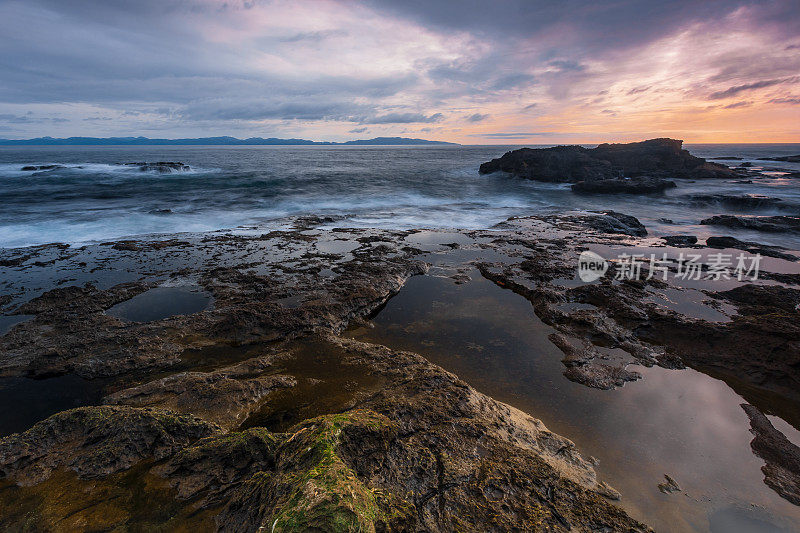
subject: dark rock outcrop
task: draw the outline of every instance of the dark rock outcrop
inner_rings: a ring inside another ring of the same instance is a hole
[[[576,146],[560,146],[542,149],[524,148],[508,152],[501,157],[480,165],[480,174],[502,171],[520,177],[539,181],[562,182],[572,182],[604,180],[626,177],[648,176],[672,178],[729,178],[737,175],[734,171],[723,165],[708,162],[704,159],[693,156],[682,148],[682,140],[660,138],[635,143],[615,144],[602,144],[592,149]]]
[[[49,170],[53,170],[63,168],[63,166],[55,164],[48,165],[28,165],[21,168],[22,171],[34,171]]]
[[[595,214],[579,217],[580,222],[603,233],[620,234],[642,237],[647,235],[647,228],[635,217],[611,210],[601,212],[603,214]]]
[[[32,530],[56,530],[65,523],[103,524],[106,531],[124,525],[145,530],[157,529],[174,516],[193,515],[198,531],[536,531],[579,530],[651,531],[608,501],[620,495],[597,477],[593,465],[579,454],[574,443],[549,431],[540,420],[477,392],[455,376],[411,353],[334,337],[319,340],[313,357],[366,367],[386,384],[354,407],[329,414],[325,398],[307,398],[323,414],[307,418],[279,433],[258,427],[224,433],[215,425],[168,411],[130,407],[95,407],[63,412],[35,425],[31,430],[0,440],[0,470],[4,475],[0,506],[13,501],[14,514],[0,516],[0,529],[17,530],[25,523]],[[136,500],[163,502],[174,510],[148,529]],[[47,494],[59,493],[59,507],[48,514]],[[154,501],[164,484],[170,491]],[[72,471],[67,492],[64,471]],[[123,491],[137,489],[136,499]],[[305,359],[293,368],[306,369]]]
[[[674,235],[662,237],[665,243],[671,246],[691,246],[696,244],[698,240],[696,236],[692,235]]]
[[[797,257],[784,251],[784,248],[776,246],[764,245],[759,243],[748,241],[742,241],[733,237],[727,236],[712,236],[707,238],[706,245],[711,248],[723,249],[728,248],[743,250],[753,254],[759,253],[760,255],[793,261],[797,260]]]
[[[194,416],[153,409],[139,409],[123,406],[103,406],[99,407],[83,407],[61,412],[35,425],[26,432],[11,435],[0,440],[0,474],[24,486],[38,483],[50,476],[54,470],[65,468],[75,471],[79,477],[86,479],[98,478],[124,470],[143,459],[167,457],[197,440],[221,432],[219,427]]]
[[[676,182],[659,178],[645,177],[644,176],[630,179],[609,179],[586,181],[582,181],[574,184],[570,187],[574,192],[583,193],[612,194],[620,193],[627,194],[649,194],[662,192],[667,189],[676,187]]]
[[[794,155],[792,156],[769,157],[767,158],[758,158],[758,160],[770,161],[793,162],[800,162],[800,155]]]
[[[740,210],[764,209],[792,210],[800,214],[800,206],[789,204],[778,198],[755,194],[741,195],[709,194],[696,194],[685,197],[693,204],[700,205],[718,205],[728,208]]]
[[[800,505],[800,448],[788,440],[780,431],[776,429],[765,415],[754,406],[742,403],[742,407],[750,419],[751,431],[754,435],[751,445],[753,452],[764,460],[765,464],[761,469],[765,477],[763,482],[785,499],[796,505]]]
[[[125,163],[129,166],[138,166],[140,171],[156,171],[162,173],[169,173],[175,171],[185,171],[190,170],[191,167],[181,162],[167,162],[161,161],[159,162],[145,162]]]
[[[775,232],[800,233],[800,217],[786,216],[761,216],[751,217],[728,215],[717,215],[702,220],[700,224],[707,225],[715,225],[736,228],[749,229],[766,232]]]

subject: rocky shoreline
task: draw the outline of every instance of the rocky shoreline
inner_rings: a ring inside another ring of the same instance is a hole
[[[68,376],[104,383],[97,405],[30,415],[30,428],[0,440],[0,465],[5,489],[0,494],[2,528],[79,529],[91,523],[148,528],[164,519],[137,506],[141,495],[162,501],[174,516],[201,530],[345,530],[407,531],[494,530],[648,530],[613,503],[621,495],[602,481],[569,439],[551,433],[539,420],[488,397],[418,355],[340,337],[346,326],[367,320],[413,276],[426,273],[430,265],[425,256],[432,248],[478,270],[484,277],[529,299],[538,317],[556,329],[550,340],[562,351],[565,377],[593,388],[613,388],[640,377],[629,365],[690,366],[718,374],[757,408],[797,424],[800,383],[797,338],[798,274],[781,273],[782,258],[764,267],[764,275],[780,278],[782,284],[742,283],[724,290],[700,289],[709,310],[721,310],[718,322],[655,304],[651,294],[672,290],[697,292],[655,279],[640,282],[615,280],[616,264],[597,283],[575,283],[576,256],[584,249],[650,248],[677,251],[661,238],[646,238],[647,231],[634,217],[608,212],[513,218],[487,231],[435,232],[336,228],[336,219],[296,218],[282,230],[258,235],[205,234],[158,240],[117,241],[77,248],[59,245],[0,251],[5,278],[2,314],[26,317],[0,336],[3,379],[38,381]],[[123,302],[133,302],[160,287],[179,287],[206,295],[210,305],[146,322],[135,322],[109,312]],[[470,259],[471,248],[495,259]],[[43,495],[63,494],[56,502]]]

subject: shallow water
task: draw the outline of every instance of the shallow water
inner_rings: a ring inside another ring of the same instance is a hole
[[[160,320],[178,315],[187,315],[202,311],[208,307],[212,300],[211,296],[191,287],[155,287],[135,296],[108,309],[106,314],[120,318],[124,320],[138,322],[148,322]]]
[[[413,278],[373,319],[375,327],[351,329],[348,334],[359,339],[415,351],[451,371],[481,391],[539,417],[552,430],[574,440],[583,454],[599,459],[598,474],[622,493],[622,507],[659,531],[711,531],[715,532],[790,531],[800,529],[800,509],[779,497],[762,482],[762,461],[750,451],[749,420],[739,405],[745,401],[725,383],[694,370],[633,367],[644,378],[613,391],[594,390],[563,378],[562,353],[546,338],[553,330],[537,318],[529,301],[482,278],[475,270],[469,283],[458,285],[446,277],[422,276]],[[684,491],[665,496],[657,489],[665,473],[676,479]]]
[[[97,405],[101,403],[105,386],[108,384],[108,380],[101,379],[85,380],[73,374],[44,379],[14,378],[0,378],[0,437],[28,429],[35,423],[63,410],[88,405]]]
[[[240,227],[265,228],[290,215],[330,215],[347,218],[347,227],[422,228],[486,228],[509,217],[570,209],[612,209],[638,216],[653,234],[733,235],[752,241],[753,232],[698,225],[702,218],[734,211],[719,205],[693,205],[686,200],[692,194],[758,194],[780,198],[798,212],[800,201],[799,181],[772,175],[745,185],[734,180],[679,180],[679,188],[647,197],[574,195],[567,184],[540,183],[499,175],[479,176],[478,166],[515,146],[297,147],[288,146],[192,147],[129,147],[65,146],[61,147],[0,147],[0,247],[14,247],[53,242],[76,243],[155,233],[198,232]],[[688,145],[689,149],[700,156],[736,155],[749,158],[800,153],[800,144],[784,145]],[[120,162],[177,160],[190,165],[192,170],[168,173],[144,172]],[[764,241],[800,249],[800,237],[777,234],[763,236]],[[21,171],[23,165],[61,164],[62,168],[38,172]],[[764,166],[800,170],[798,163],[760,162]],[[791,214],[785,210],[763,209],[758,214]]]

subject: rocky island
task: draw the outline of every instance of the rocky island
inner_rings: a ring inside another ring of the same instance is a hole
[[[635,143],[601,144],[593,149],[580,146],[560,146],[534,149],[524,148],[508,152],[501,157],[480,165],[480,173],[505,172],[517,177],[538,181],[575,183],[573,190],[580,192],[611,193],[645,193],[660,192],[675,185],[669,178],[703,179],[708,178],[729,178],[737,176],[729,167],[694,156],[682,148],[683,141],[666,138],[658,138]]]

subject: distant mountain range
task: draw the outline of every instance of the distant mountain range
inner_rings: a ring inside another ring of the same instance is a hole
[[[0,145],[13,146],[38,145],[454,145],[458,143],[399,137],[378,137],[371,139],[356,140],[343,142],[328,142],[297,139],[264,138],[256,137],[241,139],[228,136],[197,138],[165,139],[155,139],[139,136],[141,137],[113,137],[107,138],[85,137],[75,137],[63,138],[43,137],[31,139],[0,139]]]

